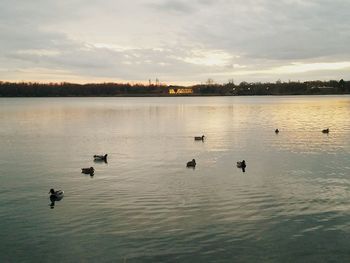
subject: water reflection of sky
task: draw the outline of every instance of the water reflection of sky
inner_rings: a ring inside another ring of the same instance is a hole
[[[30,99],[24,106],[16,99],[7,99],[1,103],[3,109],[0,113],[0,119],[5,120],[0,131],[17,136],[34,133],[38,135],[50,134],[54,136],[66,135],[73,138],[83,133],[105,135],[113,134],[126,137],[139,136],[165,138],[179,136],[188,136],[205,134],[212,149],[238,147],[242,144],[257,143],[266,148],[306,153],[319,153],[323,151],[330,153],[334,153],[348,147],[345,143],[349,138],[349,124],[346,120],[350,118],[350,103],[348,97],[329,96],[325,97],[297,97],[228,97],[220,98],[216,97],[200,98],[151,98],[144,102],[142,98],[71,99]],[[321,134],[323,128],[330,128],[330,134]],[[279,128],[280,132],[277,136],[272,132],[275,128]]]
[[[15,251],[12,247],[21,246],[23,253],[18,254],[22,259],[29,253],[27,247],[35,246],[32,257],[39,260],[41,255],[52,248],[49,258],[60,257],[91,259],[96,257],[93,251],[97,249],[108,259],[131,257],[142,258],[148,254],[150,262],[160,251],[179,256],[179,261],[193,261],[190,255],[211,261],[221,258],[224,250],[228,258],[245,259],[249,253],[253,259],[261,258],[260,251],[266,251],[266,255],[280,255],[282,259],[308,252],[311,256],[318,246],[313,245],[317,240],[320,244],[346,238],[349,233],[349,183],[350,123],[350,96],[326,96],[322,97],[216,97],[194,98],[86,98],[0,99],[0,149],[0,175],[3,182],[0,187],[0,219],[6,236],[11,236],[1,246],[3,254]],[[49,210],[47,192],[52,187],[65,190],[65,199],[55,204],[55,209]],[[329,258],[334,255],[333,250],[348,251],[348,242],[332,242],[337,245],[320,245],[324,250],[330,249]],[[92,155],[108,153],[109,163],[93,163]],[[80,167],[95,166],[95,177],[81,175]],[[47,238],[54,238],[57,233],[69,243],[59,247]],[[236,167],[235,162],[244,159],[248,162],[246,174]],[[197,161],[196,170],[186,169],[185,163],[193,158]],[[192,137],[206,135],[205,142],[195,142]],[[282,245],[278,251],[272,249],[277,243]],[[320,131],[325,128],[331,129],[328,135]],[[9,235],[13,231],[19,232],[17,237]],[[274,132],[276,127],[281,131],[277,136]],[[87,249],[81,251],[81,243]]]

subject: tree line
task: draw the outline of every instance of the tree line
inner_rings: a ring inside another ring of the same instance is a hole
[[[12,82],[0,82],[0,96],[7,97],[68,97],[81,96],[85,97],[92,96],[112,96],[135,95],[155,95],[162,94],[165,90],[164,86],[157,85],[147,85],[137,84],[133,85],[129,84],[111,83],[98,83],[80,84],[64,82],[60,83],[47,83],[25,82],[14,83]]]
[[[283,82],[279,81],[272,83],[263,83],[257,82],[253,83],[243,82],[237,85],[232,82],[224,84],[216,84],[212,82],[188,87],[160,85],[126,84],[120,83],[80,84],[64,82],[60,83],[12,82],[4,82],[0,81],[0,97],[67,97],[80,96],[84,97],[93,96],[169,96],[169,88],[190,88],[194,91],[192,95],[220,95],[224,96],[243,95],[306,95],[329,94],[350,94],[350,81],[346,81],[342,80],[294,82]]]

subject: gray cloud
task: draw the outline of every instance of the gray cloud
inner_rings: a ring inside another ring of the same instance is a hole
[[[349,45],[346,44],[350,37],[350,17],[346,15],[350,7],[345,1],[308,1],[308,5],[301,1],[243,1],[234,1],[229,4],[210,20],[210,23],[195,24],[191,29],[192,33],[196,40],[205,43],[209,46],[214,47],[220,46],[220,48],[245,54],[249,57],[259,58],[282,59],[305,59],[337,55],[341,54],[345,55],[349,53]],[[211,11],[206,13],[208,16]]]
[[[173,13],[171,12],[190,14],[194,12],[195,10],[194,6],[189,1],[173,0],[166,0],[164,1],[159,1],[148,4],[149,7],[153,8],[157,11],[166,12]]]
[[[350,18],[348,14],[350,2],[345,0],[279,0],[198,0],[194,1],[172,0],[140,0],[137,4],[124,0],[99,2],[95,0],[29,1],[19,0],[15,1],[3,0],[0,4],[0,32],[1,36],[0,49],[0,79],[8,80],[29,79],[36,80],[36,72],[47,72],[47,79],[54,78],[61,79],[68,77],[89,81],[91,79],[112,79],[129,81],[146,81],[150,78],[160,77],[168,82],[201,82],[210,77],[220,81],[225,81],[233,76],[237,80],[258,81],[282,79],[336,78],[350,78],[350,68],[332,69],[333,64],[321,70],[298,72],[273,73],[273,69],[290,65],[296,62],[309,65],[316,63],[332,63],[350,61]]]

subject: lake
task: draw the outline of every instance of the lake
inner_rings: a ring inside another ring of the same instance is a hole
[[[6,262],[225,262],[350,262],[350,96],[269,96],[263,97],[92,98],[0,98],[0,262]],[[65,190],[65,197],[51,208],[48,192],[52,188]],[[108,153],[108,163],[93,161],[93,155]],[[95,167],[95,176],[81,174],[81,167]],[[236,167],[236,162],[244,159],[247,164],[245,173]],[[196,169],[186,168],[186,163],[194,158],[197,164]],[[206,135],[203,142],[192,137]],[[326,128],[330,129],[329,134],[321,133]]]

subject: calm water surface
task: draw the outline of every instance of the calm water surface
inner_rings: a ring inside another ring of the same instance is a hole
[[[128,98],[0,98],[0,262],[6,262],[146,262],[350,262],[350,96],[345,96],[285,97]],[[65,197],[50,210],[49,188],[64,189]],[[109,153],[109,164],[93,162],[92,155]],[[96,171],[93,177],[80,173],[80,168],[94,166]],[[236,167],[235,162],[246,159],[247,167],[245,174]],[[194,158],[198,161],[196,169],[187,169],[185,163]],[[193,141],[193,136],[207,135],[204,142]],[[320,132],[326,128],[331,129],[328,135]],[[277,136],[274,132],[276,127],[281,131]]]

